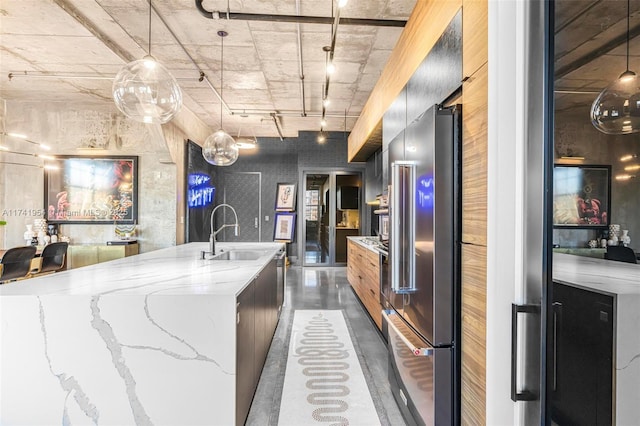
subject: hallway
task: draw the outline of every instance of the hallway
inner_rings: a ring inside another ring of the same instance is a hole
[[[284,383],[288,352],[295,310],[321,309],[342,311],[354,347],[381,425],[401,426],[405,424],[390,391],[387,379],[387,349],[384,341],[374,324],[367,315],[348,284],[345,267],[326,268],[291,267],[287,271],[285,295],[285,304],[250,411],[246,424],[254,426],[278,425]],[[349,425],[360,426],[358,422],[351,419]],[[321,422],[312,420],[309,424],[326,424]]]

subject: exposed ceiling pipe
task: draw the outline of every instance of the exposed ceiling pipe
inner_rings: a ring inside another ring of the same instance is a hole
[[[280,124],[277,117],[275,113],[272,113],[271,116],[277,130],[280,140],[283,141],[284,139],[282,131],[280,127]]]
[[[290,15],[264,14],[240,13],[231,12],[209,11],[202,6],[203,0],[195,0],[196,7],[203,16],[210,19],[216,19],[225,18],[229,20],[256,21],[284,22],[299,23],[326,24],[333,24],[333,17],[310,16]],[[402,27],[406,26],[406,21],[400,20],[367,19],[351,18],[344,18],[342,23],[346,25],[375,26]]]
[[[297,34],[298,54],[300,86],[301,106],[302,116],[306,118],[306,110],[305,91],[304,78],[303,59],[302,40],[300,23],[297,23],[296,26]],[[299,16],[300,12],[300,0],[296,0],[296,12]]]
[[[276,111],[270,110],[250,109],[242,110],[232,110],[232,114],[236,114],[241,115],[243,114],[256,116],[259,115],[274,115],[278,117],[300,117],[300,112],[296,110],[284,110]],[[319,112],[307,112],[307,117],[321,117],[323,113]],[[343,118],[345,114],[326,114],[326,117]],[[358,118],[360,115],[348,115],[347,118]]]

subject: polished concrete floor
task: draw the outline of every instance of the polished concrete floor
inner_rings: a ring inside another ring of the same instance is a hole
[[[391,393],[387,378],[387,350],[383,339],[376,326],[368,316],[352,291],[346,279],[346,267],[290,267],[287,272],[287,281],[285,293],[285,304],[252,405],[247,421],[247,426],[277,425],[286,367],[288,349],[294,309],[329,309],[342,310],[372,398],[382,425],[402,426],[406,425]],[[353,422],[351,426],[361,426]]]

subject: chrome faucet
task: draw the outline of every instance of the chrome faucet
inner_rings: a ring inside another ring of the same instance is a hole
[[[224,203],[216,206],[213,210],[210,217],[210,230],[209,247],[211,255],[215,255],[215,245],[216,235],[225,228],[230,227],[235,227],[234,235],[238,236],[239,231],[239,227],[238,218],[235,209],[229,204]],[[224,224],[221,226],[214,232],[213,227],[213,220],[216,210],[221,207],[226,207],[230,208],[234,215],[235,220],[235,224]]]

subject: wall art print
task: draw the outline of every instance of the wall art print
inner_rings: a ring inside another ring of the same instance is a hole
[[[610,178],[611,166],[605,165],[561,165],[554,165],[553,224],[555,228],[603,228],[609,225],[610,218],[611,182]]]
[[[94,156],[90,157],[72,156],[59,156],[47,162],[58,169],[45,169],[44,189],[45,203],[47,214],[46,218],[49,223],[94,223],[111,224],[115,223],[130,224],[137,222],[137,188],[138,156]]]
[[[296,211],[296,183],[278,183],[276,193],[276,200],[275,211]]]

